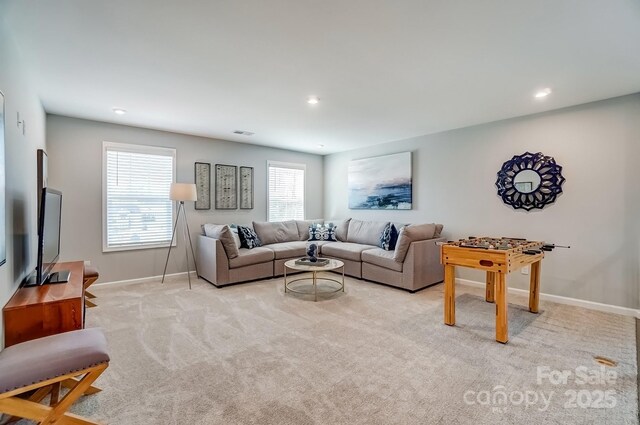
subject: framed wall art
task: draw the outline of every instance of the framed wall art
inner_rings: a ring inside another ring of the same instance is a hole
[[[254,198],[253,167],[240,166],[239,169],[239,187],[240,205],[240,209],[254,209]]]
[[[194,178],[195,180],[197,195],[197,199],[195,203],[195,210],[211,210],[210,182],[211,180],[210,163],[195,162],[194,172],[195,174]]]
[[[220,164],[215,164],[215,209],[237,209],[237,167],[235,166]]]
[[[411,151],[394,154],[351,161],[348,168],[348,181],[349,209],[394,209],[407,210],[412,209],[412,164]]]

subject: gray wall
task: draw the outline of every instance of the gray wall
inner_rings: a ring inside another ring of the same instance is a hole
[[[399,141],[325,157],[325,216],[408,222],[437,222],[445,224],[445,236],[455,239],[470,235],[517,236],[573,246],[570,250],[557,250],[547,255],[542,267],[542,292],[633,308],[640,308],[640,248],[640,93],[557,111],[487,124]],[[410,211],[365,211],[348,209],[347,167],[350,160],[403,151],[413,151],[414,209]],[[556,203],[542,210],[527,212],[517,211],[502,203],[495,189],[496,174],[504,161],[525,151],[542,152],[557,159],[567,180]],[[518,273],[510,276],[510,286],[527,289],[527,277]],[[482,281],[485,277],[476,271],[458,270],[459,277]]]
[[[2,10],[0,6],[0,90],[5,94],[5,155],[6,177],[6,227],[7,261],[0,269],[0,306],[4,306],[25,276],[35,269],[37,237],[37,183],[36,156],[37,148],[45,148],[45,115],[38,97],[28,78],[28,73],[22,64],[18,48],[7,31],[2,20]],[[18,111],[26,123],[26,132],[24,136],[16,124]],[[4,327],[0,316],[0,345],[4,340]]]
[[[177,148],[177,182],[194,183],[194,162],[198,161],[254,167],[255,205],[253,210],[222,211],[213,209],[209,211],[195,211],[193,203],[186,203],[190,229],[194,236],[200,232],[200,225],[206,223],[247,223],[266,220],[266,166],[267,160],[301,163],[307,164],[307,188],[306,217],[321,217],[323,209],[323,160],[321,156],[166,132],[52,115],[47,115],[47,137],[49,152],[49,185],[63,191],[62,254],[63,260],[88,259],[99,268],[102,282],[113,281],[161,275],[168,249],[151,249],[102,253],[102,141],[169,147]],[[178,250],[172,250],[168,273],[185,271],[184,246],[179,238]]]

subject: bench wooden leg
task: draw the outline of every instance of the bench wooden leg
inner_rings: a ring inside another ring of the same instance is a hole
[[[0,412],[8,415],[31,420],[43,425],[99,425],[99,423],[67,412],[76,400],[84,394],[90,394],[100,391],[91,385],[108,366],[108,362],[87,369],[81,372],[86,374],[79,380],[74,379],[76,374],[70,374],[47,381],[2,394],[0,394]],[[59,396],[60,384],[71,388],[61,400],[57,400]],[[39,403],[50,391],[52,395],[51,406],[47,406]],[[17,396],[23,393],[37,389],[28,399],[23,399]]]

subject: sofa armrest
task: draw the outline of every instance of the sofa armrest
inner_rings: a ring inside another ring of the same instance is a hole
[[[417,290],[444,280],[444,268],[441,263],[440,258],[440,249],[439,242],[445,242],[447,238],[436,238],[432,239],[412,242],[407,253],[403,266],[403,287],[410,290]]]
[[[229,262],[225,251],[220,240],[203,235],[199,235],[197,243],[197,260],[199,276],[217,286],[221,286],[229,283]]]

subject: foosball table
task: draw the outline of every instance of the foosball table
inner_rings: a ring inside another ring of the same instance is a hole
[[[508,323],[506,275],[531,264],[530,278],[529,311],[533,313],[538,313],[539,304],[541,263],[544,257],[545,252],[553,250],[557,245],[517,238],[508,238],[470,237],[456,241],[451,241],[441,244],[441,261],[444,266],[444,323],[451,326],[455,325],[455,267],[466,267],[486,271],[486,293],[485,298],[487,302],[495,303],[496,309],[496,341],[503,343],[508,343]]]

